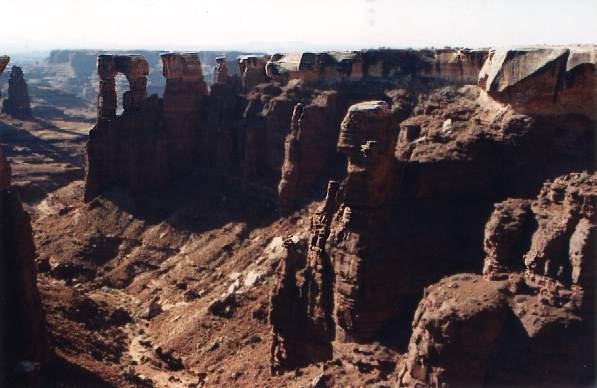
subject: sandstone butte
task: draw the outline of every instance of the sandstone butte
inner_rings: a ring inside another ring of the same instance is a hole
[[[16,117],[23,118],[27,118],[31,117],[31,109],[29,96],[26,82],[21,67],[13,66],[11,70],[9,81],[8,94],[7,98],[3,102],[1,112]]]
[[[104,341],[115,327],[134,327],[153,343],[152,357],[135,358],[143,342],[131,336],[117,361],[98,358],[87,368],[117,385],[262,386],[350,386],[451,387],[484,386],[589,386],[595,383],[595,287],[597,179],[595,172],[596,69],[597,46],[492,49],[382,50],[240,56],[232,73],[225,57],[217,58],[213,85],[205,84],[198,53],[163,53],[164,98],[147,94],[148,62],[140,55],[98,55],[99,85],[97,119],[87,141],[85,182],[76,199],[57,192],[44,205],[53,217],[40,220],[40,257],[60,252],[61,264],[47,264],[43,276],[84,285],[95,298],[79,300],[74,315]],[[2,197],[2,263],[10,281],[4,289],[3,324],[14,332],[7,346],[17,348],[5,362],[9,376],[43,386],[43,369],[49,353],[43,319],[55,320],[55,309],[44,319],[36,286],[31,224],[10,184],[10,167],[3,156],[0,160]],[[91,316],[103,314],[97,301],[99,286],[143,302],[147,309],[97,323]],[[23,74],[13,69],[8,100],[24,101]],[[116,74],[124,74],[130,86],[123,96],[123,114],[117,114]],[[40,368],[20,369],[24,361],[35,362]]]

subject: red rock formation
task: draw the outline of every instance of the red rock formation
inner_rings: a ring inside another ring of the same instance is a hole
[[[8,98],[3,101],[2,112],[18,118],[27,118],[31,117],[31,109],[29,96],[26,82],[21,68],[16,66],[13,66],[10,74],[8,92]]]
[[[368,50],[348,52],[300,53],[274,54],[266,65],[266,72],[269,78],[284,82],[297,78],[306,83],[336,83],[342,81],[355,81],[379,78],[398,80],[405,75],[420,77],[424,76],[441,81],[460,83],[477,83],[479,71],[483,65],[487,52],[482,51],[451,49],[441,50]]]
[[[287,137],[285,143],[285,155],[281,178],[278,189],[279,206],[282,213],[295,209],[303,198],[312,190],[326,173],[332,169],[331,164],[335,158],[335,145],[337,141],[338,133],[337,129],[339,108],[338,93],[334,91],[327,91],[318,96],[308,105],[298,104],[294,108],[291,125],[291,132]]]
[[[375,259],[362,254],[368,244],[377,242],[367,241],[367,232],[376,232],[370,229],[389,221],[386,207],[394,191],[393,183],[396,172],[394,153],[399,121],[393,115],[387,104],[380,101],[353,105],[349,110],[343,122],[338,145],[339,150],[348,155],[348,174],[340,189],[342,204],[336,212],[341,217],[337,219],[328,239],[328,254],[334,258],[334,269],[336,273],[336,289],[335,300],[336,316],[344,340],[354,340],[359,341],[371,339],[394,312],[387,309],[379,290],[388,289],[386,282],[391,280],[379,272],[386,258],[379,256]]]
[[[570,47],[525,48],[517,49],[492,49],[479,75],[479,84],[493,99],[510,104],[518,111],[526,114],[562,114],[579,113],[595,119],[597,110],[596,82],[597,46],[574,46]]]
[[[100,76],[100,91],[98,99],[98,122],[91,132],[88,156],[86,198],[90,199],[108,187],[119,185],[136,192],[164,185],[169,179],[197,170],[224,172],[241,181],[244,189],[261,193],[270,200],[274,200],[276,187],[280,186],[280,203],[286,212],[294,209],[315,193],[320,195],[327,179],[341,175],[335,172],[330,177],[325,171],[341,171],[336,164],[342,160],[335,148],[339,124],[346,109],[355,102],[375,98],[389,98],[384,91],[405,80],[424,78],[431,72],[431,62],[436,63],[435,54],[401,50],[373,51],[342,53],[300,54],[299,75],[309,67],[303,62],[312,57],[317,75],[309,85],[295,82],[280,87],[266,75],[267,56],[241,56],[238,60],[241,86],[245,93],[240,97],[236,78],[228,76],[225,58],[220,58],[218,76],[209,95],[201,74],[201,66],[196,54],[163,54],[166,89],[163,100],[146,97],[147,62],[140,56],[102,55],[98,56],[98,72]],[[314,157],[304,157],[297,161],[287,160],[288,171],[283,172],[285,138],[291,132],[292,112],[298,102],[306,106],[305,127],[296,126],[289,157],[298,155],[297,150]],[[124,95],[124,115],[117,117],[114,78],[119,71],[126,75],[132,89]],[[267,66],[273,78],[279,79],[277,72],[288,55],[282,55],[272,59]],[[364,63],[379,68],[379,81],[369,83],[367,72]],[[319,86],[334,90],[322,93]],[[350,81],[336,85],[340,81]]]
[[[2,386],[35,386],[39,384],[38,375],[41,365],[47,360],[48,352],[43,314],[36,283],[35,250],[29,215],[23,209],[17,194],[10,185],[10,166],[0,150],[0,262],[1,288],[0,295],[1,307],[0,324],[2,352],[0,353],[2,368]]]
[[[89,200],[111,186],[120,185],[134,192],[161,187],[173,177],[190,171],[205,152],[201,152],[202,137],[199,127],[203,97],[206,91],[197,54],[163,54],[164,75],[167,79],[163,101],[154,96],[147,98],[145,89],[147,70],[147,62],[140,56],[120,56],[102,55],[98,57],[98,73],[100,77],[100,91],[98,99],[98,121],[91,131],[87,147],[86,192],[84,197]],[[116,116],[116,99],[114,85],[114,75],[120,71],[129,79],[131,90],[126,92],[123,99],[125,112],[120,116]]]
[[[228,81],[229,74],[228,64],[227,60],[225,56],[216,57],[216,65],[214,69],[214,84],[226,84]]]
[[[10,57],[4,55],[0,55],[0,76],[10,61]],[[1,93],[0,96],[1,98]]]
[[[415,315],[409,349],[402,371],[401,381],[406,387],[421,384],[425,386],[498,386],[546,385],[553,386],[585,384],[593,378],[595,359],[594,348],[582,344],[592,344],[595,338],[594,327],[594,288],[597,188],[597,176],[584,173],[567,175],[546,183],[535,201],[511,200],[498,204],[486,227],[486,247],[485,280],[477,275],[456,275],[445,279],[427,289]],[[526,220],[531,211],[537,223],[529,227]]]
[[[147,95],[146,89],[149,70],[147,61],[140,55],[110,55],[106,54],[98,56],[97,66],[99,78],[98,109],[98,119],[112,119],[116,116],[117,100],[115,86],[115,77],[117,73],[121,73],[125,75],[129,83],[130,90],[126,92],[123,97],[123,109],[130,110],[138,109],[140,105]]]
[[[174,177],[192,171],[194,167],[194,162],[207,162],[207,136],[205,130],[201,125],[207,91],[207,86],[203,80],[201,64],[197,53],[186,53],[180,54],[173,53],[162,55],[164,77],[166,77],[166,87],[163,100],[163,131],[165,136],[168,156],[168,167]]]
[[[348,173],[337,192],[326,200],[325,227],[313,227],[312,234],[322,236],[318,231],[325,230],[323,243],[316,244],[332,264],[334,307],[330,314],[334,320],[336,340],[366,342],[377,340],[391,343],[409,332],[406,325],[421,290],[446,275],[464,271],[481,271],[482,229],[494,202],[513,196],[530,196],[544,180],[567,171],[593,168],[594,137],[591,120],[573,115],[547,119],[520,115],[510,109],[483,97],[476,86],[442,88],[420,93],[415,107],[406,93],[392,94],[392,113],[380,103],[353,106],[343,123],[337,148],[348,155]],[[506,235],[526,230],[533,224],[522,210],[512,213],[504,211],[501,217],[505,223],[500,226]],[[486,238],[486,246],[496,255],[505,252],[519,252],[526,235],[501,245],[498,239]],[[486,268],[517,268],[518,263],[487,261]],[[385,121],[368,112],[385,111]]]
[[[8,64],[10,60],[10,57],[4,55],[0,55],[0,74],[2,73]]]
[[[272,330],[271,368],[274,373],[279,373],[316,362],[332,358],[331,342],[335,335],[335,327],[332,315],[333,307],[333,270],[330,258],[325,251],[325,243],[330,233],[328,217],[331,213],[338,187],[337,182],[329,182],[325,204],[313,218],[311,235],[306,250],[291,239],[285,242],[286,254],[280,270],[278,283],[272,292],[269,318]]]
[[[265,70],[266,63],[269,59],[269,56],[244,55],[238,57],[238,63],[243,90],[247,91],[253,88],[257,85],[268,81]]]

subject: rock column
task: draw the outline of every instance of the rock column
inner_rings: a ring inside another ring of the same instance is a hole
[[[166,78],[166,86],[163,101],[165,135],[169,157],[168,163],[172,171],[176,173],[184,173],[191,170],[196,162],[206,162],[207,156],[207,135],[201,130],[201,122],[204,99],[207,92],[207,86],[203,79],[201,63],[197,52],[188,53],[169,53],[161,55],[163,66],[163,74]]]
[[[31,117],[31,109],[29,96],[26,82],[24,78],[22,68],[13,65],[9,79],[8,98],[3,102],[2,111],[14,117],[25,118]]]
[[[100,78],[98,100],[98,119],[110,119],[116,116],[117,100],[115,85],[115,77],[118,72],[123,73],[126,77],[129,83],[130,90],[124,93],[123,98],[123,109],[127,111],[138,109],[147,95],[146,87],[149,70],[148,64],[144,57],[139,55],[99,55],[97,64],[98,74]]]
[[[215,76],[214,77],[214,84],[226,84],[228,80],[228,71],[229,73],[228,65],[226,57],[222,56],[220,57],[216,57],[216,65],[214,71]]]
[[[6,67],[10,60],[10,57],[2,55],[1,57],[0,55],[0,75],[1,75]],[[1,98],[1,93],[0,96]]]

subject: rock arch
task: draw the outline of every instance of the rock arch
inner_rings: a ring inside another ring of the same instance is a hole
[[[123,107],[125,111],[138,108],[147,95],[147,77],[149,73],[149,68],[148,63],[144,57],[140,55],[117,55],[106,54],[98,56],[97,65],[97,69],[100,80],[99,82],[98,105],[98,119],[111,119],[116,117],[117,101],[115,82],[115,78],[118,73],[122,73],[127,78],[129,85],[129,91],[125,92],[123,96]]]

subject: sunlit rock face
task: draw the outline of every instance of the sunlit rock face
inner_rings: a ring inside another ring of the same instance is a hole
[[[306,52],[274,54],[266,65],[266,73],[269,78],[284,82],[294,79],[309,83],[334,83],[342,81],[358,81],[364,79],[397,79],[408,75],[422,77],[427,77],[447,82],[468,83],[476,83],[479,72],[487,55],[487,50],[446,49],[440,50],[368,50],[349,52],[334,52],[314,53]]]
[[[495,49],[491,51],[479,75],[479,85],[495,100],[510,104],[520,113],[549,115],[578,113],[595,119],[597,110],[597,97],[595,91],[597,87],[597,45],[580,46],[508,49]]]

